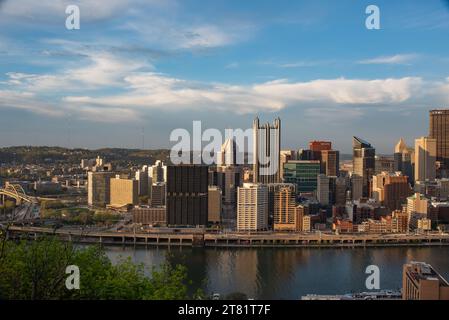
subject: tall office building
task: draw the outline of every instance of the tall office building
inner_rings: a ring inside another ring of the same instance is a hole
[[[358,200],[363,197],[363,177],[359,175],[353,173],[350,178],[351,192],[351,199],[354,200]]]
[[[317,199],[319,203],[325,206],[329,205],[330,196],[330,192],[329,187],[330,185],[330,181],[329,177],[323,174],[319,174],[317,180]]]
[[[200,225],[204,226],[207,225],[208,215],[208,167],[201,165],[176,165],[167,167],[166,201],[167,211],[167,225],[182,225],[195,226]]]
[[[237,165],[237,149],[235,140],[232,138],[228,138],[222,145],[220,150],[217,155],[217,166],[232,166]]]
[[[121,179],[119,175],[114,178],[110,179],[110,189],[111,187],[110,196],[110,205],[113,206],[119,207],[127,205],[138,205],[138,181],[134,179]]]
[[[274,231],[296,231],[296,206],[295,185],[281,187],[274,195]]]
[[[220,188],[216,186],[209,186],[208,191],[208,222],[213,223],[218,223],[221,221],[222,201],[222,192]]]
[[[148,166],[143,166],[142,169],[136,171],[135,176],[135,178],[138,182],[138,195],[141,196],[149,196],[150,194],[151,177],[149,177],[149,175]]]
[[[316,192],[317,188],[317,178],[320,173],[320,161],[316,160],[295,160],[287,162],[284,166],[284,183],[293,183],[297,185],[297,193],[312,193]]]
[[[322,173],[328,176],[339,176],[339,151],[335,150],[323,150],[319,153],[321,154],[320,158],[321,164],[321,173]]]
[[[286,162],[293,160],[297,160],[297,152],[294,150],[281,150],[280,155],[280,174],[281,180],[283,180],[284,174],[284,166]]]
[[[440,168],[439,172],[441,177],[448,177],[449,169],[449,109],[442,109],[440,110],[433,110],[429,111],[430,120],[429,127],[429,138],[436,140],[436,161],[440,162]]]
[[[345,177],[336,177],[335,180],[335,191],[334,204],[338,206],[344,206],[346,202],[347,192],[348,185],[347,180]]]
[[[399,142],[396,144],[394,152],[394,171],[400,171],[404,175],[408,177],[408,181],[413,184],[414,180],[414,172],[413,168],[414,162],[414,149],[408,147],[405,142],[403,138],[400,138]]]
[[[276,118],[272,126],[268,122],[260,127],[259,118],[256,118],[253,123],[253,183],[275,183],[280,182],[280,155],[281,133],[281,122],[279,118]]]
[[[98,206],[103,207],[110,203],[110,179],[115,176],[113,172],[104,171],[99,171],[97,172],[88,172],[88,205],[94,206]]]
[[[410,187],[406,176],[403,176],[399,171],[394,174],[386,172],[381,172],[383,173],[373,176],[373,198],[382,204],[386,207],[391,211],[397,210],[401,209],[403,204],[407,203],[407,198],[413,193]]]
[[[158,160],[157,160],[154,165],[149,168],[149,175],[152,179],[152,183],[162,182],[166,182],[167,180],[167,167],[162,161]]]
[[[244,183],[243,186],[238,188],[237,217],[237,231],[255,231],[268,229],[268,190],[266,186],[262,184]]]
[[[434,180],[436,177],[436,148],[437,146],[436,139],[427,137],[422,137],[415,140],[415,182],[418,181]]]
[[[166,204],[166,183],[164,182],[156,182],[151,185],[151,206],[165,206]]]
[[[374,175],[375,169],[375,148],[369,143],[359,138],[354,136],[353,139],[353,173],[361,177],[362,177],[362,197],[370,197],[370,178]]]
[[[403,266],[402,295],[403,300],[449,300],[449,283],[430,265],[426,263],[413,261]]]

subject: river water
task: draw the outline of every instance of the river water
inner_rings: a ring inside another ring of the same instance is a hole
[[[443,247],[382,247],[360,248],[200,248],[184,247],[180,248],[154,247],[142,248],[107,246],[105,250],[113,262],[121,258],[131,257],[134,262],[144,263],[147,267],[158,266],[166,260],[173,264],[181,263],[187,267],[189,277],[197,287],[202,287],[208,294],[217,293],[224,295],[235,292],[241,292],[254,299],[298,299],[305,294],[341,294],[366,291],[365,282],[368,275],[364,273],[368,265],[377,265],[380,270],[380,289],[399,289],[402,285],[402,265],[409,261],[423,261],[429,263],[448,280],[449,278],[449,246]]]

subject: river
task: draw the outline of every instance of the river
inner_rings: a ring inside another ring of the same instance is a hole
[[[254,299],[298,299],[305,294],[341,294],[366,291],[365,281],[368,276],[365,272],[367,265],[377,265],[380,270],[380,289],[399,289],[402,285],[402,265],[409,261],[423,261],[429,263],[448,280],[449,278],[449,246],[441,247],[381,247],[359,248],[227,248],[158,247],[138,248],[115,246],[106,246],[106,252],[113,262],[121,258],[131,257],[134,262],[143,263],[148,267],[158,266],[167,259],[172,263],[183,263],[187,268],[189,277],[197,287],[202,287],[208,294],[217,293],[224,295],[234,292],[241,292]]]

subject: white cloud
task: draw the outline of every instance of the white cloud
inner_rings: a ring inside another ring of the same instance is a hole
[[[122,13],[129,7],[131,3],[137,1],[127,0],[101,0],[97,1],[85,0],[41,0],[37,1],[33,0],[6,0],[1,8],[0,15],[4,19],[24,19],[24,22],[31,21],[35,22],[38,21],[54,22],[64,20],[66,16],[65,10],[68,5],[78,5],[83,21],[89,22],[109,18],[117,14]]]
[[[397,55],[388,56],[374,57],[376,58],[367,59],[358,61],[359,64],[408,64],[412,61],[416,59],[418,56],[417,54],[395,54]]]
[[[79,67],[72,65],[54,74],[29,74],[13,72],[7,73],[8,79],[3,83],[9,90],[1,92],[8,98],[1,103],[3,107],[18,108],[58,116],[65,110],[85,120],[114,122],[135,120],[150,110],[158,110],[175,112],[179,110],[223,111],[241,114],[264,112],[276,112],[288,107],[316,111],[307,111],[309,116],[330,111],[344,110],[346,114],[362,106],[391,107],[422,103],[424,97],[433,101],[446,102],[449,91],[449,80],[437,82],[428,82],[418,77],[389,78],[385,79],[322,79],[295,82],[284,79],[245,85],[234,85],[223,83],[207,83],[182,79],[151,71],[152,66],[143,62],[137,62],[104,53],[93,53],[88,56],[87,63]],[[53,103],[43,103],[48,96],[55,98],[54,92],[63,97]]]

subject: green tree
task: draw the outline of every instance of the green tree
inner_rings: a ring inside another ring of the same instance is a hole
[[[12,241],[4,241],[0,245],[0,299],[140,299],[183,299],[200,298],[204,296],[200,290],[192,296],[188,296],[189,286],[193,284],[187,278],[185,267],[178,265],[172,266],[168,263],[164,264],[158,269],[153,268],[148,277],[145,273],[145,268],[143,264],[135,264],[129,259],[125,259],[113,264],[100,246],[76,247],[69,243],[64,243],[54,238],[45,238],[30,242],[22,241],[17,243]],[[80,273],[80,290],[68,290],[65,286],[65,281],[68,276],[65,272],[68,265],[75,265],[79,267]]]

